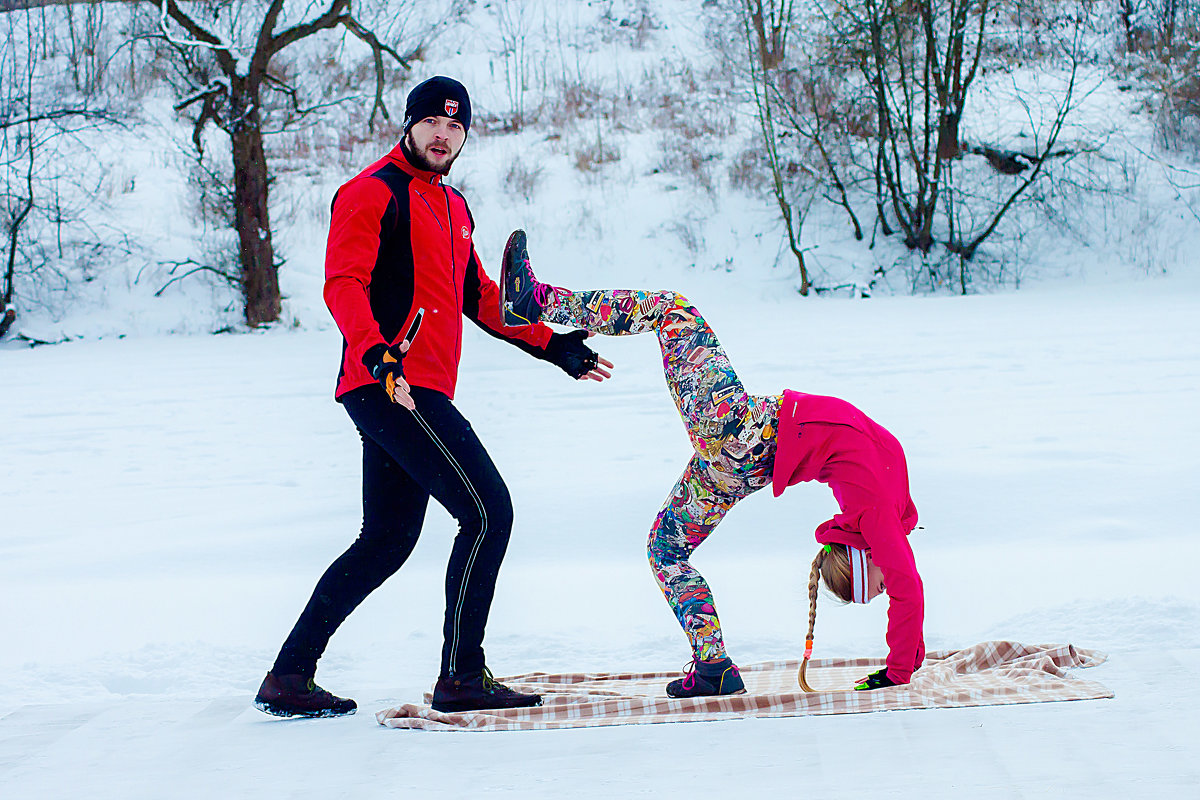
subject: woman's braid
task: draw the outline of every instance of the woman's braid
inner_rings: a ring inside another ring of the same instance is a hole
[[[826,553],[823,546],[818,552],[812,563],[808,585],[809,605],[809,615],[806,641],[812,641],[815,628],[816,609],[820,575],[820,570],[823,564]]]
[[[801,689],[806,692],[816,691],[806,682],[806,670],[808,662],[811,656],[815,626],[817,597],[818,593],[820,574],[820,570],[826,554],[823,546],[818,552],[812,563],[808,587],[809,601],[809,616],[805,650],[798,676],[798,681]]]

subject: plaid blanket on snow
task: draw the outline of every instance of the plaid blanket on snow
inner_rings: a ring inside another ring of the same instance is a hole
[[[1107,655],[1067,645],[1030,645],[994,640],[960,650],[931,652],[909,685],[872,691],[852,691],[855,680],[883,666],[883,659],[817,659],[810,662],[808,678],[816,693],[800,692],[797,681],[799,661],[781,661],[752,664],[739,668],[748,692],[739,695],[682,699],[667,698],[663,687],[680,673],[530,673],[499,679],[516,690],[543,693],[545,703],[541,707],[462,713],[438,713],[428,706],[432,696],[427,692],[424,705],[407,704],[377,712],[378,721],[387,727],[435,730],[535,730],[632,724],[854,713],[900,709],[975,706],[1108,698],[1114,694],[1103,685],[1071,676],[1066,669],[1099,665]]]

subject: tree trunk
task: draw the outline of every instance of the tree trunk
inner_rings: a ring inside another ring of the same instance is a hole
[[[8,221],[8,237],[6,259],[2,293],[0,291],[0,338],[4,335],[15,321],[16,311],[12,306],[14,291],[16,254],[20,229],[34,206],[33,168],[34,164],[33,138],[30,134],[29,167],[26,176],[27,196],[20,211],[11,215]]]
[[[281,298],[268,215],[268,174],[257,104],[252,98],[244,102],[242,116],[231,132],[232,153],[234,172],[235,225],[239,238],[246,323],[252,326],[277,321],[281,308]]]
[[[9,223],[5,270],[3,282],[3,288],[0,294],[0,309],[5,309],[11,304],[14,292],[15,274],[15,261],[20,227],[32,206],[32,198],[26,202],[25,207],[19,214],[13,216]]]
[[[940,160],[947,161],[956,158],[960,155],[959,128],[959,114],[944,108],[939,115],[938,134],[936,154]]]
[[[1120,15],[1123,25],[1125,35],[1126,53],[1134,53],[1136,50],[1136,42],[1133,27],[1133,21],[1134,13],[1133,0],[1119,0]]]

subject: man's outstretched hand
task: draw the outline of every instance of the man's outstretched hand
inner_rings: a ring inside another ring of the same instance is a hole
[[[602,357],[585,344],[585,340],[593,334],[583,330],[576,330],[566,334],[554,333],[545,349],[545,359],[558,366],[569,375],[578,380],[587,380],[602,381],[612,376],[610,370],[614,367],[613,363]]]

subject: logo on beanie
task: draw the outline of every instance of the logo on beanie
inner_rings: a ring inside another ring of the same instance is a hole
[[[447,99],[444,106],[448,116],[454,116],[457,112],[459,108],[459,101]]]

